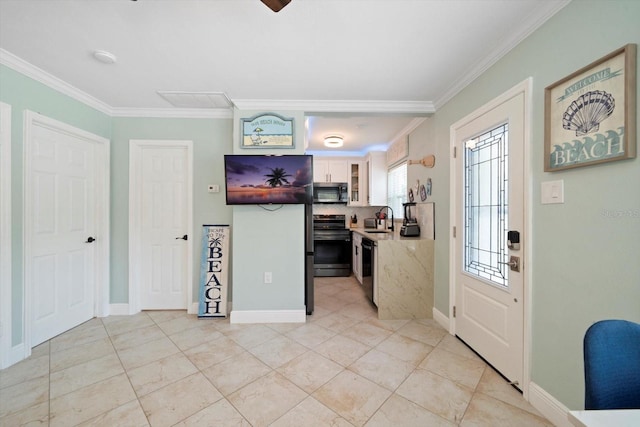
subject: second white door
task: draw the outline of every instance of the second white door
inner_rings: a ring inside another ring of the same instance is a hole
[[[137,188],[133,189],[135,210],[138,216],[133,222],[139,226],[133,228],[138,231],[137,254],[132,261],[137,263],[139,286],[139,306],[140,310],[173,309],[187,309],[188,290],[191,285],[189,272],[190,264],[191,227],[189,218],[191,214],[190,144],[183,146],[172,141],[162,142],[149,142],[131,141],[137,148],[137,153],[132,160],[132,167],[137,169],[134,174],[138,177],[134,181]]]

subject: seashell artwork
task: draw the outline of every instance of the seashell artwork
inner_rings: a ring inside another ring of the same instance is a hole
[[[612,95],[604,91],[597,90],[587,92],[579,97],[571,103],[563,115],[563,128],[567,130],[576,130],[576,136],[585,135],[589,133],[598,131],[600,123],[610,116],[613,112],[615,108],[615,100]]]

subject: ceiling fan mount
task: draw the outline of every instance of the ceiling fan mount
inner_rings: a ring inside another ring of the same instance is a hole
[[[278,12],[288,4],[289,4],[291,0],[261,0],[262,2],[263,3],[273,11]]]

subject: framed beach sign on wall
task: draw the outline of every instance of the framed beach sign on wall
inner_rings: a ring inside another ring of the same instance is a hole
[[[241,119],[241,148],[294,148],[294,131],[294,118],[286,118],[274,113],[267,113]]]
[[[549,172],[636,157],[636,44],[628,44],[551,85],[545,89],[545,114],[544,171]]]

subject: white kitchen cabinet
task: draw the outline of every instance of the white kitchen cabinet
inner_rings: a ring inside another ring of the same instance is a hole
[[[362,284],[362,246],[361,248],[362,240],[362,236],[357,233],[352,233],[352,246],[353,250],[352,261],[352,269],[355,276],[359,283]]]
[[[323,159],[314,157],[313,165],[314,173],[313,171],[314,178],[314,182],[323,182],[344,183],[348,182],[348,164],[347,160],[343,160]]]
[[[368,181],[367,198],[369,206],[383,206],[387,205],[387,177],[386,154],[385,152],[370,152],[366,158]]]
[[[349,203],[350,206],[367,206],[367,186],[368,180],[366,168],[366,162],[362,161],[348,161],[349,181],[348,180]]]

